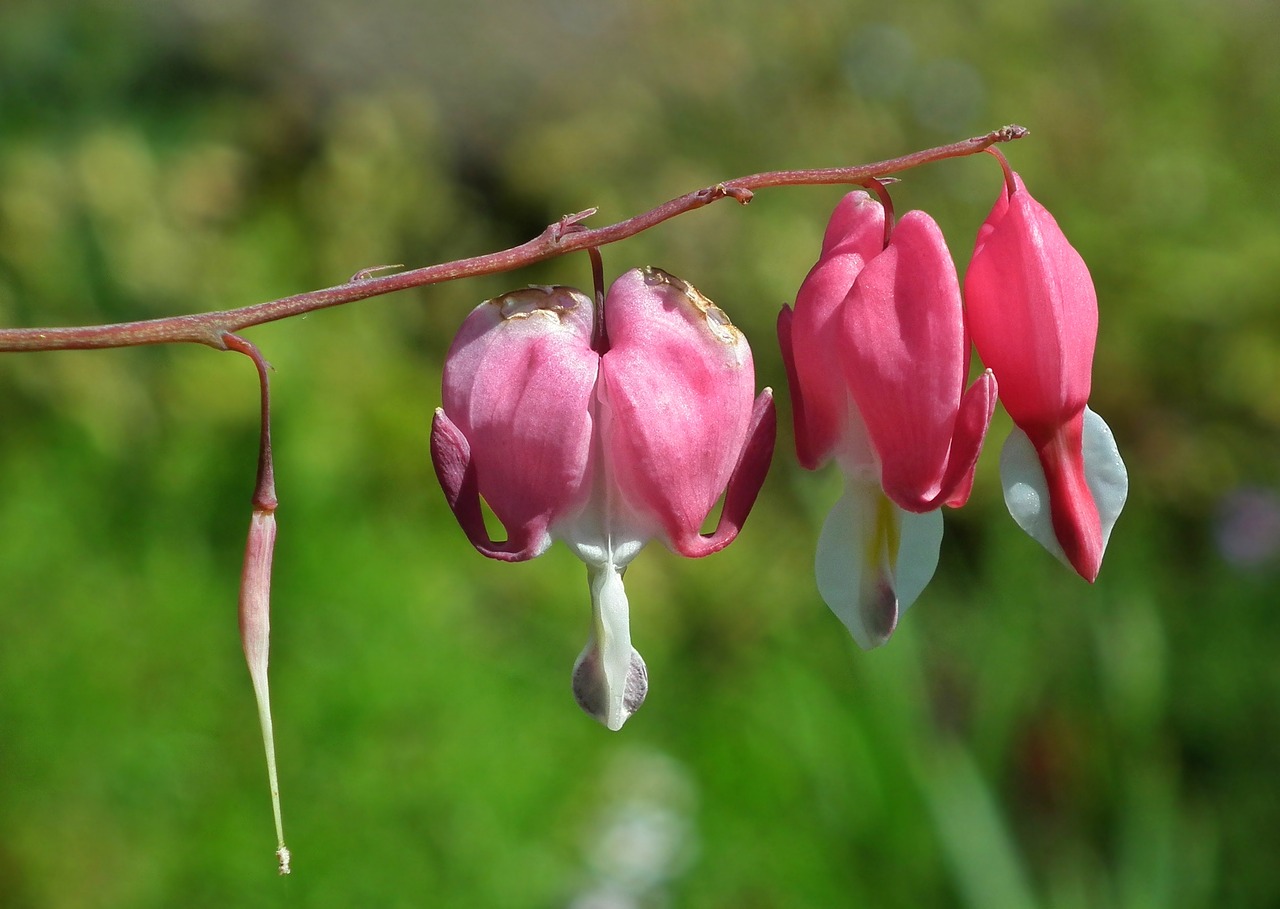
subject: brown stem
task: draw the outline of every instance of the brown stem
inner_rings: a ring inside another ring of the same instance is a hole
[[[254,508],[272,514],[279,505],[275,490],[270,424],[269,365],[257,347],[245,339],[227,332],[221,339],[224,349],[244,354],[252,359],[258,372],[261,392],[261,423],[259,461],[253,502]]]
[[[604,320],[605,281],[602,255],[597,247],[588,247],[587,252],[591,263],[594,299],[592,343],[592,348],[602,355],[607,349],[607,335]]]
[[[874,191],[880,200],[884,213],[883,248],[888,249],[895,220],[893,203],[885,182],[878,180],[868,180],[863,186]]]
[[[379,269],[364,269],[345,284],[229,310],[107,325],[54,328],[0,329],[0,352],[24,352],[127,347],[168,343],[200,343],[219,350],[228,349],[227,336],[246,328],[405,289],[514,270],[569,252],[605,245],[632,237],[665,221],[724,198],[732,198],[745,205],[757,189],[797,185],[860,184],[920,165],[982,152],[993,145],[1021,138],[1029,133],[1024,127],[1009,125],[985,135],[875,163],[852,167],[775,171],[740,177],[680,196],[632,218],[600,228],[586,228],[582,222],[596,212],[595,208],[569,215],[548,226],[538,237],[506,250],[379,277],[371,275]]]
[[[988,147],[985,151],[994,156],[998,161],[1003,171],[1007,192],[1011,198],[1017,190],[1015,175],[1006,157],[996,148]]]

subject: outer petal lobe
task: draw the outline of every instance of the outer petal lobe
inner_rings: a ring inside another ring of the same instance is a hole
[[[630,519],[664,535],[676,547],[695,536],[729,481],[753,420],[754,376],[751,354],[745,339],[721,310],[685,282],[657,269],[629,270],[612,285],[604,305],[609,348],[601,359],[600,404],[602,461],[624,501]]]
[[[848,393],[841,378],[840,325],[845,298],[866,263],[880,253],[883,246],[884,212],[880,203],[861,190],[847,194],[836,207],[827,226],[820,257],[803,282],[797,294],[794,313],[785,307],[779,321],[779,337],[791,391],[798,461],[807,469],[816,469],[831,455],[845,433],[849,403]]]
[[[968,350],[957,276],[939,227],[926,214],[914,210],[901,219],[884,251],[869,262],[857,278],[846,302],[840,336],[845,377],[880,460],[884,491],[898,506],[915,513],[929,510],[949,500],[963,499],[972,481],[972,473],[994,405],[995,387],[989,375],[980,379],[978,387],[961,399],[968,366]]]
[[[587,296],[567,288],[527,288],[482,304],[468,317],[449,351],[444,372],[444,414],[469,445],[468,455],[478,489],[512,538],[532,538],[538,551],[548,545],[547,527],[581,509],[589,495],[592,471],[592,406],[600,358],[591,347],[593,305]],[[456,461],[462,446],[455,441],[440,448]],[[448,429],[437,417],[440,433]]]

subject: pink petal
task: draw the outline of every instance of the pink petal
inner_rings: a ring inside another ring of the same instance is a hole
[[[1082,438],[1084,479],[1100,523],[1100,543],[1093,531],[1090,509],[1080,492],[1077,478],[1062,479],[1062,467],[1051,468],[1059,477],[1050,489],[1045,463],[1066,460],[1070,469],[1076,470],[1072,457],[1042,456],[1025,433],[1015,428],[1006,441],[1000,454],[1000,473],[1006,503],[1011,515],[1020,527],[1052,553],[1090,581],[1096,577],[1103,552],[1129,492],[1127,472],[1110,429],[1098,415],[1086,407],[1083,416]],[[1069,558],[1060,536],[1067,540],[1075,555]],[[1068,521],[1080,529],[1063,528]],[[1086,540],[1083,545],[1071,541],[1079,538]]]
[[[847,294],[867,261],[879,254],[883,246],[884,216],[882,205],[862,190],[848,193],[837,206],[828,223],[819,260],[810,271],[798,291],[793,314],[785,308],[779,319],[779,338],[793,403],[793,415],[798,460],[805,469],[817,469],[832,453],[844,433],[849,405],[841,371],[839,341],[841,314]]]
[[[481,304],[464,323],[449,352],[444,369],[443,410],[433,427],[433,459],[450,503],[477,548],[495,558],[530,557],[525,550],[545,548],[547,527],[580,511],[590,494],[592,475],[592,410],[599,359],[591,344],[594,306],[588,297],[570,288],[527,288]],[[482,546],[474,524],[480,509],[475,494],[482,496],[508,531],[510,546]],[[474,473],[474,482],[468,488],[467,472]]]
[[[748,343],[722,311],[687,283],[655,268],[625,272],[610,288],[604,305],[609,348],[601,360],[599,395],[602,451],[610,482],[621,494],[627,513],[614,516],[661,534],[676,549],[695,536],[724,490],[738,462],[753,419],[754,371]]]
[[[999,379],[1001,399],[1014,422],[1039,445],[1046,444],[1058,426],[1079,415],[1088,399],[1098,318],[1096,293],[1086,264],[1064,236],[1052,215],[1030,196],[1017,177],[1017,191],[1010,197],[1005,189],[982,228],[965,280],[968,325],[980,357]]]
[[[945,504],[954,508],[962,507],[968,500],[974,481],[977,462],[997,403],[997,384],[992,371],[988,369],[979,376],[962,397],[957,414],[954,435],[942,487]]]
[[[709,534],[686,533],[683,537],[674,537],[671,542],[676,551],[687,558],[699,558],[719,551],[734,540],[745,522],[755,502],[771,463],[776,437],[776,413],[771,389],[766,388],[756,400],[746,440],[727,485],[721,514],[714,531]]]
[[[966,412],[957,437],[957,420],[968,367],[968,350],[957,276],[940,229],[928,215],[914,210],[900,220],[886,249],[867,264],[854,283],[844,309],[841,340],[844,374],[881,463],[881,481],[886,494],[904,510],[919,512],[933,509],[972,482],[972,467],[982,443],[993,404],[994,385],[983,385],[965,400]]]
[[[1046,444],[1036,446],[1046,480],[1053,530],[1067,561],[1084,579],[1093,582],[1098,575],[1105,545],[1101,519],[1086,477],[1083,449],[1083,412],[1062,426]]]
[[[476,473],[469,442],[441,408],[437,408],[432,424],[430,443],[433,465],[447,502],[468,539],[481,554],[494,559],[506,561],[523,561],[537,557],[549,547],[552,541],[549,529],[551,516],[547,514],[537,515],[522,523],[510,525],[506,541],[495,541],[490,537],[485,524]]]

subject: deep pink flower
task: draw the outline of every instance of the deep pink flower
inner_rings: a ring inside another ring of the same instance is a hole
[[[656,268],[627,271],[612,285],[598,314],[589,296],[565,287],[528,288],[484,303],[469,315],[448,353],[444,374],[444,408],[436,410],[432,432],[433,463],[451,508],[476,549],[490,557],[512,561],[532,558],[562,538],[586,564],[595,618],[592,637],[574,668],[574,692],[584,709],[616,730],[641,703],[648,683],[644,663],[631,646],[622,572],[648,539],[657,536],[679,554],[697,558],[717,551],[733,541],[754,503],[772,457],[775,417],[770,390],[755,398],[753,362],[747,342],[720,309],[685,282]],[[485,530],[479,497],[483,497],[508,532],[506,541],[494,542]],[[703,535],[700,528],[723,494],[724,503],[716,531]]]
[[[887,641],[900,615],[924,588],[935,569],[942,532],[940,505],[961,506],[970,493],[976,462],[996,400],[995,378],[987,371],[966,391],[969,355],[958,280],[940,229],[924,212],[909,212],[884,241],[884,206],[864,192],[852,192],[842,199],[829,222],[820,257],[799,290],[794,312],[785,306],[779,318],[779,337],[791,387],[797,449],[802,465],[814,469],[833,456],[846,476],[846,492],[827,519],[818,547],[817,576],[820,593],[864,648]]]
[[[1018,430],[1002,452],[1001,471],[1010,512],[1024,529],[1091,582],[1097,576],[1109,534],[1127,494],[1127,475],[1107,424],[1087,408],[1098,319],[1097,296],[1086,263],[1067,240],[1053,216],[1027,192],[1019,176],[1011,173],[1016,189],[1011,195],[1007,183],[979,232],[965,281],[968,325],[981,358],[999,379],[1001,400]]]

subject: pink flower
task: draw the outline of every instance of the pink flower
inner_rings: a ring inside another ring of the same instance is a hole
[[[996,382],[988,370],[966,390],[969,355],[958,280],[940,229],[926,214],[914,210],[902,218],[885,243],[884,207],[865,192],[851,192],[840,202],[830,220],[819,259],[798,291],[794,313],[785,306],[779,318],[779,335],[792,393],[797,451],[802,465],[813,470],[833,456],[846,476],[846,491],[825,522],[817,550],[817,581],[822,596],[863,648],[887,641],[899,618],[933,576],[942,534],[941,504],[960,506],[968,498],[977,459],[996,401]]]
[[[772,455],[776,423],[770,390],[755,398],[753,361],[746,340],[720,309],[685,282],[655,268],[629,270],[611,286],[599,313],[588,296],[565,287],[531,287],[483,303],[466,319],[448,354],[444,372],[444,406],[436,411],[432,429],[432,459],[448,502],[475,548],[493,558],[516,561],[535,557],[560,538],[586,563],[594,613],[593,634],[574,668],[574,693],[583,708],[612,729],[619,729],[644,698],[648,679],[643,661],[632,647],[622,573],[647,540],[656,536],[679,554],[697,558],[720,550],[735,538],[756,499]],[[484,527],[480,496],[506,528],[507,540],[492,541]],[[724,503],[716,531],[706,535],[699,530],[722,495]]]
[[[1097,298],[1091,276],[1080,254],[1070,245],[1052,215],[1028,193],[1017,175],[1010,172],[1016,190],[1011,194],[1007,183],[979,232],[965,282],[968,325],[981,358],[1000,381],[1000,398],[1016,426],[1001,454],[1001,474],[1008,506],[1018,524],[1088,581],[1096,579],[1110,532],[1127,496],[1127,474],[1108,426],[1085,405],[1090,393],[1092,362],[1098,322]]]

